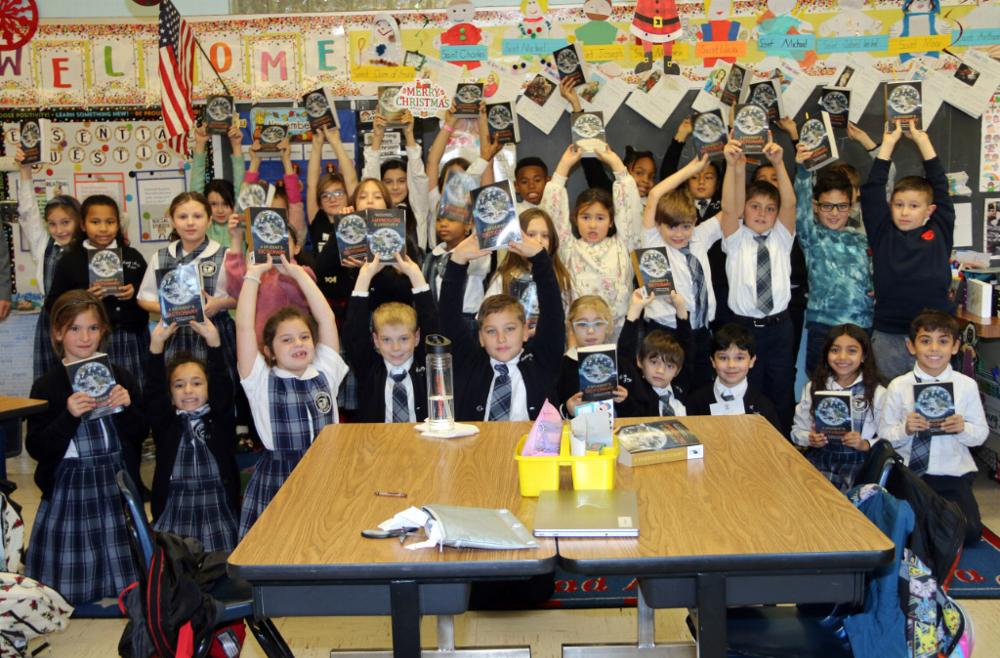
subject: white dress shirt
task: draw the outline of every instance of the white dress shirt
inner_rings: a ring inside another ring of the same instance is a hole
[[[490,358],[491,368],[502,363],[508,367],[508,375],[510,379],[511,393],[511,405],[509,417],[509,421],[524,421],[531,420],[528,413],[526,388],[518,366],[519,361],[524,350],[507,362],[503,362]],[[485,406],[484,421],[489,420],[489,415],[497,373],[495,368]]]
[[[385,407],[384,422],[389,423],[393,423],[393,390],[395,383],[391,375],[401,372],[407,375],[401,382],[407,392],[408,400],[408,412],[409,422],[419,422],[423,419],[417,419],[415,409],[414,390],[412,379],[409,375],[409,370],[413,363],[412,355],[407,361],[398,366],[391,365],[388,361],[384,360],[387,373],[384,393]]]
[[[814,415],[812,409],[812,383],[808,382],[803,389],[801,399],[796,407],[791,436],[795,444],[806,447],[810,446],[808,434],[814,430]],[[867,440],[872,444],[879,439],[877,435],[882,406],[885,400],[886,388],[877,384],[873,399],[873,404],[865,410],[861,432],[861,437]],[[851,385],[843,387],[837,383],[835,378],[831,377],[827,379],[825,390],[830,391],[850,390],[853,386],[862,380],[860,373]]]
[[[666,247],[675,289],[684,299],[693,323],[695,307],[695,301],[692,276],[685,254],[665,242],[657,227],[643,230],[641,241],[642,248],[659,247]],[[716,216],[696,226],[688,245],[692,254],[700,263],[703,271],[704,283],[707,292],[708,308],[705,318],[706,322],[714,320],[716,309],[716,301],[712,279],[712,270],[707,254],[712,245],[722,237],[721,227]],[[672,304],[661,298],[657,298],[645,308],[645,318],[667,327],[676,328],[676,311]]]
[[[486,255],[469,261],[463,301],[463,314],[474,314],[478,312],[484,298],[485,280],[489,273],[490,267],[490,256]],[[433,274],[433,284],[437,298],[440,299],[440,293],[443,280],[443,276],[438,276],[436,270]],[[439,257],[449,252],[444,242],[436,245],[431,253],[435,257]]]
[[[937,377],[932,377],[921,370],[919,364],[910,372],[894,379],[890,384],[883,404],[879,426],[879,434],[882,439],[888,440],[908,465],[914,436],[905,431],[906,418],[914,409],[913,387],[919,376],[921,383],[938,382],[953,382],[955,413],[964,418],[964,429],[961,433],[932,436],[931,440],[927,474],[934,475],[959,476],[978,470],[968,449],[983,444],[990,433],[979,392],[978,386],[974,380],[963,374],[953,371],[950,365]]]
[[[791,264],[790,255],[794,237],[780,221],[776,221],[775,225],[767,235],[766,243],[770,256],[773,307],[769,313],[762,313],[757,307],[757,242],[753,237],[759,235],[742,224],[738,230],[723,240],[723,250],[727,255],[726,272],[730,287],[728,305],[736,315],[759,318],[780,313],[787,309],[791,296]]]
[[[138,300],[150,302],[159,302],[159,293],[156,278],[156,273],[161,267],[159,259],[159,249],[157,249],[150,258],[137,295]],[[224,266],[219,268],[216,276],[216,282],[213,297],[220,298],[230,297],[227,291],[227,274]],[[203,251],[194,262],[200,262],[215,255],[219,251],[225,248],[213,240],[209,239],[209,243]],[[182,248],[180,240],[175,240],[166,247],[169,253],[175,258],[179,260],[187,254]]]
[[[685,406],[677,398],[671,386],[669,384],[666,388],[652,387],[657,396],[661,397],[669,393],[670,397],[670,404],[674,412],[673,416],[685,416],[687,415]],[[662,399],[659,404],[659,409],[662,416],[663,414],[663,410]]]

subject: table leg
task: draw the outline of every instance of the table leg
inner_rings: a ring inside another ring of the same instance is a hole
[[[726,626],[726,582],[725,575],[720,573],[702,573],[697,576],[698,643],[698,658],[725,658],[727,649]]]
[[[412,580],[402,580],[390,582],[391,622],[392,626],[393,652],[394,658],[421,658],[419,588],[417,582]]]

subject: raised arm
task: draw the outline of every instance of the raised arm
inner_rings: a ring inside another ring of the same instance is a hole
[[[628,249],[633,249],[639,246],[642,218],[642,204],[636,183],[620,158],[606,143],[603,151],[598,150],[597,157],[612,170],[614,177],[612,195],[615,213],[615,223],[617,230]]]
[[[19,165],[18,206],[19,223],[28,239],[28,245],[33,259],[37,261],[44,257],[44,252],[48,242],[49,236],[40,212],[34,190],[31,165],[26,165],[22,163],[24,155],[20,147],[16,147],[15,162]]]
[[[245,162],[242,143],[243,135],[240,128],[238,116],[234,116],[231,126],[227,134],[231,148],[231,152],[232,182],[235,190],[238,192],[242,184],[243,179],[245,175]]]
[[[318,342],[327,346],[338,352],[340,351],[340,342],[333,310],[320,290],[316,282],[303,267],[293,262],[289,262],[286,257],[282,254],[280,269],[295,281],[302,293],[317,324],[319,333]]]
[[[236,314],[237,368],[241,379],[248,377],[251,373],[259,351],[255,327],[255,320],[258,295],[261,275],[272,267],[270,261],[266,263],[256,264],[248,266],[236,308]]]
[[[704,155],[700,158],[689,161],[687,165],[656,184],[649,192],[643,215],[643,229],[650,229],[656,226],[655,220],[656,208],[661,198],[666,194],[678,188],[691,178],[699,174],[709,163],[708,155]]]
[[[811,172],[807,171],[802,164],[809,156],[811,152],[800,142],[796,148],[796,177],[794,183],[794,192],[796,200],[796,230],[804,249],[808,243],[815,223],[813,207],[813,181]]]
[[[464,301],[464,292],[467,279],[469,261],[486,255],[490,253],[479,249],[477,236],[473,233],[456,246],[446,267],[438,299],[438,308],[440,331],[454,342],[456,354],[473,354],[479,347],[478,342],[466,328],[462,316]]]
[[[412,212],[415,225],[419,248],[424,251],[434,246],[433,241],[428,239],[429,197],[429,179],[424,166],[422,149],[416,141],[414,133],[414,118],[411,112],[407,112],[404,128],[407,161],[406,172],[409,205]]]
[[[511,251],[529,260],[532,265],[531,272],[532,278],[535,283],[538,299],[539,315],[534,336],[530,339],[535,357],[547,372],[557,373],[565,349],[566,331],[562,294],[556,277],[551,258],[541,244],[528,238],[520,242],[510,244]]]
[[[370,319],[369,290],[373,277],[385,267],[384,263],[377,259],[371,262],[367,262],[360,267],[353,291],[348,303],[345,324],[344,350],[348,360],[356,372],[366,372],[377,360],[377,356],[373,348],[371,334],[369,327]]]
[[[722,195],[722,204],[720,216],[720,223],[724,239],[736,232],[739,228],[739,221],[745,204],[746,168],[746,160],[738,140],[732,140],[723,148],[727,164],[723,182]]]
[[[659,174],[660,180],[664,179],[677,172],[685,143],[692,131],[692,121],[691,117],[686,117],[679,125],[672,140],[662,160]]]
[[[280,142],[279,147],[283,169],[283,178],[288,204],[288,222],[295,235],[295,239],[299,245],[305,244],[308,228],[305,218],[301,211],[302,201],[299,181],[294,169],[291,157],[291,149],[289,140],[285,139]],[[298,206],[298,212],[293,211],[293,206]]]
[[[205,124],[198,124],[194,131],[194,145],[191,166],[189,173],[188,189],[192,192],[204,193],[205,183],[206,161],[206,150],[209,137]]]
[[[570,144],[565,151],[556,168],[551,180],[546,184],[539,207],[549,214],[557,231],[560,242],[560,253],[564,255],[568,252],[573,238],[568,198],[566,190],[566,180],[571,170],[581,158],[582,153],[575,144]]]
[[[353,157],[347,153],[346,149],[343,144],[339,129],[329,126],[322,128],[326,141],[334,151],[339,171],[344,180],[347,195],[351,197],[358,182],[357,172]]]
[[[783,148],[771,139],[764,147],[764,154],[775,170],[778,180],[778,188],[781,204],[777,218],[794,237],[795,232],[796,200],[794,188],[784,164],[783,155]]]
[[[890,212],[886,195],[886,186],[893,152],[896,145],[902,136],[902,130],[898,122],[894,129],[883,134],[883,140],[869,173],[868,178],[861,188],[862,217],[866,231],[871,239],[877,239],[883,229],[890,220]]]
[[[305,205],[307,222],[311,223],[320,209],[318,197],[318,185],[321,174],[322,162],[322,149],[324,141],[324,135],[313,132],[312,146],[307,166],[306,193]],[[251,168],[253,168],[253,154],[251,154]]]
[[[381,163],[380,152],[381,146],[384,136],[386,126],[386,122],[380,111],[375,117],[373,123],[372,140],[370,146],[364,146],[364,164],[362,172],[362,179],[373,178],[381,181],[381,174],[380,167]]]
[[[443,156],[454,130],[457,121],[454,115],[455,106],[453,102],[451,107],[446,112],[440,123],[440,127],[428,151],[426,167],[428,190],[432,187],[436,187],[441,174],[440,167]]]

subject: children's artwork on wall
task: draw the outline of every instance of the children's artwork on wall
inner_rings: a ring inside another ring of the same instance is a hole
[[[700,25],[700,36],[702,43],[726,43],[731,44],[738,43],[740,25],[737,21],[731,20],[732,0],[709,0],[706,4],[706,15],[707,21]],[[703,66],[714,67],[719,60],[730,63],[734,63],[737,57],[733,55],[726,56],[706,55],[702,59]],[[708,52],[719,52],[714,49]]]
[[[643,58],[635,67],[636,74],[648,71],[652,68],[654,43],[663,46],[665,74],[679,74],[679,68],[671,61],[674,42],[682,35],[682,27],[674,0],[637,0],[631,26],[631,32],[642,46]]]
[[[904,0],[902,8],[903,13],[902,20],[895,24],[890,31],[890,36],[907,38],[912,37],[924,37],[950,34],[951,29],[949,21],[940,16],[940,0]],[[906,62],[919,55],[936,58],[939,56],[937,51],[921,51],[919,52],[900,52],[899,57],[901,62]]]
[[[464,49],[468,52],[473,52],[470,48],[476,46],[487,46],[490,38],[478,27],[472,23],[476,14],[476,9],[471,0],[450,0],[447,9],[447,16],[452,25],[442,32],[436,40],[435,44],[440,50],[448,47],[459,49]],[[461,58],[461,51],[459,51],[458,58],[454,59],[444,56],[446,51],[442,50],[442,58],[457,66],[464,66],[470,70],[479,67],[483,58],[470,60]]]
[[[1000,91],[996,91],[993,95],[989,106],[983,113],[981,119],[980,174],[979,191],[992,193],[1000,192]]]
[[[367,58],[365,64],[370,65],[401,66],[404,55],[402,44],[402,40],[398,23],[392,15],[383,12],[375,15],[371,33],[371,42],[369,47],[366,51]]]
[[[517,26],[520,36],[529,39],[549,39],[552,35],[552,23],[547,15],[548,9],[548,0],[521,0],[520,9],[523,16]]]
[[[767,53],[767,57],[794,61],[803,69],[810,67],[816,60],[816,54],[812,37],[814,30],[811,24],[802,20],[793,14],[797,0],[767,0],[767,10],[757,18],[758,26],[755,32],[759,48]],[[802,39],[786,39],[790,36],[803,35]]]
[[[881,21],[865,13],[865,0],[839,0],[839,12],[833,17],[821,23],[817,34],[821,37],[846,36],[856,36],[880,34],[884,29]]]

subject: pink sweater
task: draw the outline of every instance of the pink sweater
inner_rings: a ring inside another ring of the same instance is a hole
[[[258,341],[262,341],[263,328],[267,321],[274,313],[287,306],[294,306],[309,314],[310,309],[301,290],[292,278],[279,273],[277,269],[273,268],[263,273],[259,287],[255,321],[255,329]],[[224,265],[227,275],[227,291],[230,296],[238,299],[247,269],[244,255],[230,250],[226,251]],[[305,271],[315,280],[316,276],[310,267],[304,267]]]

